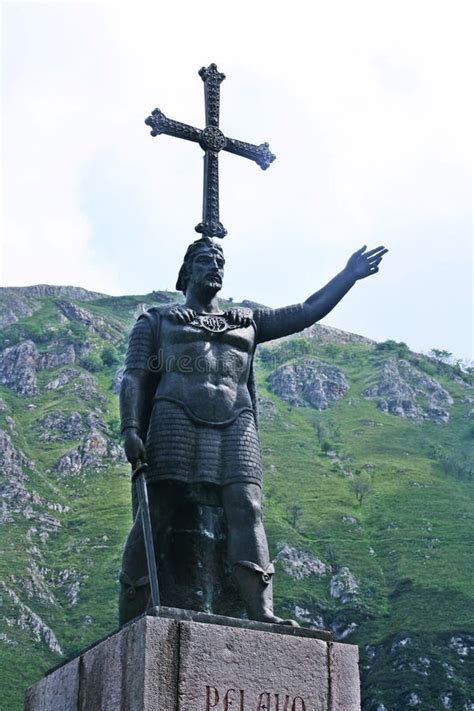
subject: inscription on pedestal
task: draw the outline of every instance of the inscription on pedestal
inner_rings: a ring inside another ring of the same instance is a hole
[[[224,691],[212,686],[206,685],[205,692],[205,711],[210,711],[214,709],[222,711],[228,711],[233,708],[236,711],[307,711],[307,707],[303,698],[300,696],[291,697],[290,695],[282,693],[264,692],[260,693],[256,698],[254,694],[246,694],[245,689],[240,689],[230,688]]]
[[[329,684],[328,651],[326,643],[318,639],[308,639],[242,629],[183,622],[180,631],[180,664],[178,689],[181,711],[271,711],[328,711],[329,702]]]

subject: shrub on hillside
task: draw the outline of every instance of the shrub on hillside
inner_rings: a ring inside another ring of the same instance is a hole
[[[86,327],[82,324],[76,321],[72,321],[67,324],[65,330],[65,334],[71,343],[84,343],[87,339],[87,331]]]
[[[104,347],[101,353],[101,359],[103,364],[108,367],[118,364],[120,360],[119,356],[115,347],[109,344]]]
[[[389,352],[396,354],[400,358],[406,359],[410,354],[410,350],[405,342],[397,342],[393,340],[388,340],[383,342],[376,344],[375,349],[376,351]]]
[[[34,341],[36,343],[43,343],[48,341],[50,337],[50,332],[46,325],[42,323],[38,322],[30,322],[32,323],[27,323],[20,326],[22,334],[22,338]]]
[[[90,372],[96,372],[100,371],[103,367],[103,363],[101,359],[98,355],[94,353],[90,353],[82,358],[80,365]]]

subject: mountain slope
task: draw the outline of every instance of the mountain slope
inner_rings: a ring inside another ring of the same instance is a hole
[[[318,325],[296,336],[259,348],[257,362],[260,402],[260,424],[265,477],[264,501],[266,525],[277,570],[275,585],[277,608],[305,623],[332,628],[335,637],[361,645],[364,709],[399,711],[410,709],[474,709],[474,591],[472,586],[474,390],[466,375],[453,368],[410,352],[404,344],[380,343]],[[177,300],[176,293],[157,292],[144,296],[108,297],[72,287],[28,287],[0,290],[0,472],[2,496],[2,561],[0,589],[3,611],[0,634],[3,688],[1,708],[22,709],[22,691],[49,667],[116,627],[117,576],[124,539],[130,524],[129,470],[119,447],[117,389],[129,329],[143,306]]]

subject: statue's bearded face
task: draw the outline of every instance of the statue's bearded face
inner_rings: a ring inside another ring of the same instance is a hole
[[[188,286],[192,284],[212,290],[216,292],[222,288],[225,261],[221,252],[214,249],[202,249],[194,258],[192,262],[190,276]]]

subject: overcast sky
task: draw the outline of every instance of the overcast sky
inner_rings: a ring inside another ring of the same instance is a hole
[[[155,289],[173,289],[183,254],[202,215],[202,152],[198,145],[165,136],[152,138],[142,120],[157,106],[169,117],[204,128],[203,85],[197,69],[214,61],[227,77],[221,87],[221,127],[228,136],[257,143],[268,141],[278,160],[265,173],[253,162],[228,154],[220,153],[221,218],[229,233],[223,244],[227,261],[223,295],[277,306],[303,300],[342,268],[352,252],[364,244],[391,248],[378,275],[359,283],[324,323],[381,340],[403,340],[416,350],[445,348],[464,358],[473,357],[473,279],[470,184],[471,81],[468,74],[470,37],[469,2],[384,2],[201,2],[112,3],[76,2],[3,3],[3,154],[2,285],[73,284],[113,294],[145,293]]]

